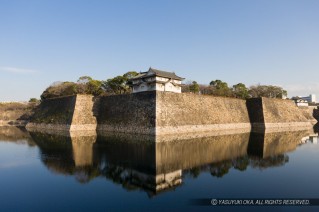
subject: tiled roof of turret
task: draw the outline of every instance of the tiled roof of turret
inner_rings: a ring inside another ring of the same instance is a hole
[[[138,74],[138,75],[132,78],[131,79],[131,80],[136,79],[148,77],[155,76],[163,77],[173,79],[180,80],[184,80],[184,78],[178,76],[173,72],[168,72],[156,69],[150,67],[148,71],[148,72],[142,72]],[[147,73],[152,72],[155,74],[149,74]]]

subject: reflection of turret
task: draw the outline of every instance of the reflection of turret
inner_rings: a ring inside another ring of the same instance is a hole
[[[76,179],[80,182],[87,182],[91,179],[99,175],[97,168],[94,168],[93,163],[93,145],[96,140],[96,135],[93,134],[85,136],[67,133],[62,135],[54,134],[47,134],[31,132],[31,136],[41,151],[41,160],[48,168],[54,172],[61,174],[70,175],[74,175]]]
[[[155,182],[156,186],[155,188],[157,191],[172,187],[178,185],[182,183],[182,170],[174,170],[176,171],[162,173],[155,176]]]
[[[35,146],[35,144],[30,137],[29,133],[23,128],[21,128],[13,126],[0,126],[0,141],[13,142],[17,143],[21,143],[25,144],[26,143],[30,146]]]
[[[94,146],[94,161],[102,168],[105,164],[109,164],[116,165],[122,167],[128,167],[144,173],[151,174],[155,174],[155,143],[151,139],[155,138],[153,136],[135,135],[133,136],[129,134],[112,134],[108,133],[108,135],[98,136],[97,140]]]
[[[156,146],[154,141],[155,137],[154,136],[136,135],[133,136],[125,134],[107,134],[109,135],[99,136],[96,144],[95,159],[99,162],[99,166],[102,174],[116,183],[120,183],[125,188],[129,190],[138,189],[138,188],[146,190],[151,196],[161,191],[181,184],[181,170],[166,171],[158,172],[156,166],[157,166],[156,159]]]
[[[130,190],[143,189],[148,192],[150,196],[152,196],[158,193],[167,189],[172,188],[181,184],[182,182],[182,170],[178,170],[173,172],[167,173],[157,174],[151,174],[139,171],[126,167],[118,166],[109,164],[104,166],[102,170],[102,174],[107,178],[112,180],[114,183],[121,184],[125,189]]]
[[[222,162],[226,160],[231,160],[246,155],[249,138],[249,133],[233,134],[205,137],[200,136],[196,137],[183,139],[183,137],[165,136],[156,137],[157,143],[154,136],[136,135],[132,136],[127,134],[106,135],[98,137],[95,152],[99,159],[98,160],[101,165],[103,175],[117,183],[121,182],[124,187],[132,189],[135,186],[147,189],[153,195],[172,187],[174,187],[182,183],[182,170],[192,169],[196,169],[196,167],[203,166],[208,164]],[[240,163],[235,164],[240,166]]]

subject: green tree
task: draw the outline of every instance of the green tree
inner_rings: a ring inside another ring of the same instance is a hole
[[[129,80],[138,75],[138,73],[134,71],[131,71],[126,73],[122,76],[125,78],[126,82],[126,84],[128,87],[126,88],[126,92],[131,92],[130,87],[130,86],[132,82]]]
[[[222,162],[215,163],[210,165],[210,171],[211,175],[216,177],[220,178],[227,174],[232,166],[232,162],[230,161],[220,161]]]
[[[40,101],[41,100],[39,100],[36,98],[30,98],[29,102],[32,103],[36,103]]]
[[[191,85],[189,87],[190,92],[197,93],[199,93],[199,86],[197,82],[195,81],[193,81]]]
[[[252,168],[258,168],[262,170],[270,167],[279,167],[284,165],[289,162],[289,156],[286,154],[279,154],[281,155],[276,155],[270,156],[266,158],[251,158],[250,164]]]
[[[113,92],[115,94],[123,94],[128,89],[127,82],[126,78],[122,76],[117,76],[108,80],[103,82],[103,87],[106,91]]]
[[[210,82],[210,86],[213,86],[217,88],[221,88],[228,87],[227,83],[217,79],[218,80],[214,80]]]
[[[94,79],[90,80],[87,84],[86,82],[86,92],[87,94],[91,94],[95,96],[101,95],[103,92],[102,86],[102,82],[98,80],[92,80]]]
[[[102,82],[98,80],[94,80],[94,79],[88,76],[81,76],[77,81],[77,83],[71,82],[56,82],[49,86],[41,95],[41,100],[58,97],[65,96],[67,96],[79,94],[90,94],[96,96],[100,95],[104,92],[102,88]]]
[[[200,167],[197,167],[190,169],[190,173],[193,178],[197,178],[200,174],[201,170]]]
[[[241,171],[245,171],[247,168],[250,162],[249,158],[248,156],[245,156],[238,158],[234,160],[233,160],[232,164],[233,162],[233,167],[238,170]]]
[[[288,94],[287,90],[282,90],[281,98],[287,98]]]
[[[138,73],[134,71],[131,71],[126,73],[121,76],[117,76],[113,78],[109,79],[108,79],[102,83],[102,86],[105,91],[116,94],[120,94],[127,93],[131,92],[129,85],[129,80],[135,76],[139,75],[138,74]]]
[[[214,89],[212,89],[212,93],[213,95],[222,96],[232,96],[232,90],[229,88],[227,83],[220,80],[215,80],[210,82],[210,86]]]
[[[239,98],[246,99],[249,97],[248,89],[245,84],[241,83],[237,83],[239,84],[233,85],[233,92],[235,96],[235,97]]]
[[[122,76],[128,80],[138,75],[138,73],[134,71],[131,71],[126,73]]]

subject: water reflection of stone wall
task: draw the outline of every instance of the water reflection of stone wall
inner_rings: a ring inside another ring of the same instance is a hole
[[[261,158],[266,158],[275,155],[284,154],[282,153],[289,152],[295,150],[300,143],[303,137],[309,135],[309,131],[286,131],[284,132],[274,132],[270,133],[260,132],[252,132],[250,138],[248,149],[248,154],[252,156],[257,156]]]
[[[94,144],[96,140],[96,136],[84,136],[80,137],[71,137],[72,146],[73,152],[73,158],[76,166],[89,166],[93,164],[93,144]]]
[[[171,136],[155,137],[169,142],[154,142],[155,136],[122,134],[89,135],[78,135],[74,134],[62,135],[35,133],[30,134],[40,149],[42,161],[52,172],[73,176],[80,182],[88,182],[96,177],[103,177],[115,183],[120,184],[127,190],[143,189],[153,195],[159,192],[182,184],[183,174],[197,176],[202,172],[210,172],[213,177],[223,177],[233,168],[244,172],[248,167],[262,169],[283,165],[290,161],[287,152],[295,150],[305,136],[309,135],[309,131],[293,131],[291,132],[260,132],[233,134],[225,134],[206,137],[194,137],[178,138]]]
[[[126,134],[110,134],[108,135],[98,136],[96,144],[94,150],[95,158],[100,164],[104,163],[114,164],[125,167],[129,167],[138,171],[150,174],[156,174],[155,159],[155,142],[150,142],[155,136],[144,136],[146,135],[136,136],[138,135],[133,136]]]
[[[126,188],[132,189],[137,187],[145,189],[153,194],[165,189],[176,186],[181,184],[182,169],[170,171],[165,170],[161,172],[157,171],[156,152],[156,145],[154,141],[155,136],[142,135],[138,136],[133,136],[125,134],[109,134],[98,137],[95,149],[95,159],[97,159],[102,174],[116,183],[121,183]]]
[[[296,150],[297,146],[301,144],[302,140],[305,136],[309,135],[310,131],[305,130],[303,131],[295,131],[275,132],[271,132],[267,133],[263,132],[252,132],[250,138],[248,149],[248,153],[250,160],[249,165],[253,168],[263,169],[267,168],[272,167],[282,166],[289,162],[289,157],[287,153]]]
[[[82,183],[87,182],[91,179],[99,175],[93,163],[93,145],[96,140],[96,135],[77,136],[73,134],[64,135],[54,134],[49,134],[30,132],[31,135],[35,143],[38,145],[41,152],[40,155],[42,162],[52,171],[56,173],[67,175],[74,175],[78,181]]]
[[[238,157],[243,156],[247,154],[247,150],[249,139],[249,133],[244,133],[242,134],[226,135],[207,137],[189,139],[185,140],[181,140],[176,142],[160,142],[156,144],[156,166],[158,172],[164,171],[168,171],[180,169],[188,169],[205,164],[217,162]]]

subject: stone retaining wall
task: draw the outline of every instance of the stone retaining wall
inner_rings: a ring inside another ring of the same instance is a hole
[[[291,100],[287,100],[263,98],[250,99],[246,101],[241,99],[190,94],[186,93],[181,94],[177,93],[154,91],[122,95],[106,96],[95,99],[89,95],[81,95],[58,98],[47,100],[41,103],[31,121],[27,126],[28,129],[40,129],[72,131],[88,131],[97,130],[101,132],[118,132],[142,134],[157,135],[177,134],[188,133],[200,133],[227,130],[237,130],[242,129],[249,130],[252,128],[276,128],[309,127],[316,123],[312,113],[311,108],[298,108]]]
[[[249,113],[250,120],[253,128],[279,128],[302,127],[310,127],[317,122],[311,114],[311,108],[301,108],[296,106],[292,100],[287,100],[268,98],[256,98],[247,100],[247,106]]]
[[[155,112],[156,106],[156,92],[150,91],[151,92],[146,92],[123,95],[108,96],[100,98],[100,106],[98,118],[98,131],[110,131],[130,133],[151,134],[155,134],[155,122],[156,116]]]
[[[87,131],[96,130],[97,123],[96,118],[93,114],[93,107],[94,105],[93,96],[89,95],[75,95],[77,96],[72,96],[50,99],[46,100],[42,102],[32,118],[30,123],[27,124],[26,128],[33,131],[40,130],[46,130],[50,131],[54,130],[61,131]]]
[[[218,97],[185,93],[180,94],[167,92],[156,92],[156,135],[165,134],[201,132],[216,130],[251,128],[251,126],[245,100],[233,98]]]

